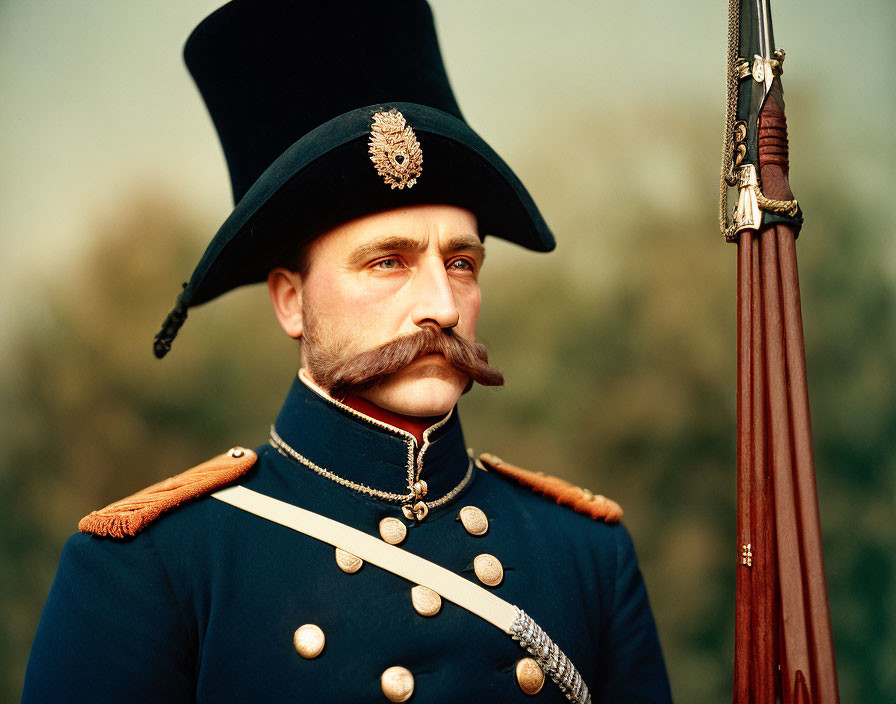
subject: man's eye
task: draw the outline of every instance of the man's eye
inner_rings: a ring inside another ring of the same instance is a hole
[[[400,262],[395,258],[389,258],[378,261],[374,264],[374,268],[382,269],[386,270],[390,270],[398,268]]]
[[[466,259],[454,259],[449,264],[449,268],[461,271],[472,271],[473,267],[472,263]]]

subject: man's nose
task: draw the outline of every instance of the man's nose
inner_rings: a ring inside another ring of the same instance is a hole
[[[459,311],[456,304],[455,297],[444,263],[439,258],[427,262],[418,271],[413,292],[415,299],[411,314],[413,323],[421,327],[428,324],[435,324],[442,328],[453,328],[459,323]]]

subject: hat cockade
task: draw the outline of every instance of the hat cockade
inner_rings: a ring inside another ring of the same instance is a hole
[[[374,115],[370,135],[369,148],[370,158],[384,182],[393,189],[412,188],[422,172],[423,157],[421,148],[412,128],[406,124],[405,117],[397,110],[393,109],[386,112],[379,112]]]

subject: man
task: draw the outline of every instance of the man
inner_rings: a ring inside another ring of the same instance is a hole
[[[228,161],[237,205],[208,248],[154,343],[158,357],[168,352],[189,308],[241,284],[266,279],[275,313],[286,334],[301,341],[303,365],[272,428],[270,442],[254,452],[240,447],[85,517],[66,548],[35,639],[26,679],[24,701],[408,701],[519,701],[536,695],[544,701],[663,702],[670,698],[657,635],[633,549],[614,502],[485,455],[474,461],[467,453],[455,405],[474,382],[497,386],[504,380],[475,339],[486,233],[544,252],[553,248],[552,236],[526,191],[506,165],[462,120],[444,73],[429,10],[422,0],[396,3],[299,3],[235,0],[206,19],[188,40],[185,56],[215,121]]]

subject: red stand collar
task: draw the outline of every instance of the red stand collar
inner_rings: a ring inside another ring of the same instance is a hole
[[[441,417],[418,417],[399,414],[382,408],[358,396],[350,396],[340,399],[340,402],[361,413],[410,433],[417,439],[418,446],[423,444],[423,432],[439,421]]]

